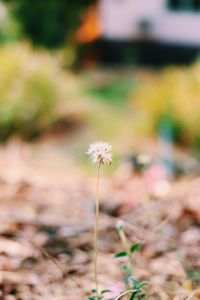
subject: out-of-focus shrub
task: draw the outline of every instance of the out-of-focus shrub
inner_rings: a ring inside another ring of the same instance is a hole
[[[9,42],[16,42],[20,37],[20,28],[19,24],[12,16],[8,11],[4,5],[0,2],[0,44],[6,43]]]
[[[139,132],[147,134],[154,134],[158,132],[159,128],[164,121],[171,125],[173,137],[175,142],[179,142],[185,145],[192,146],[197,146],[200,140],[200,128],[199,124],[200,116],[200,63],[198,62],[189,67],[172,67],[148,77],[148,79],[144,80],[137,90],[130,98],[134,101],[134,106],[137,113],[138,119],[137,127]]]
[[[133,81],[129,80],[129,82],[126,78],[124,79],[115,79],[110,82],[109,81],[99,86],[93,86],[88,88],[87,91],[89,94],[97,99],[101,100],[106,103],[116,105],[118,104],[121,105],[125,104],[128,97],[129,93],[133,88]]]
[[[30,2],[29,0],[2,0],[9,8],[21,25],[22,33],[32,41],[34,45],[44,46],[48,48],[56,48],[65,45],[67,41],[67,38],[71,37],[72,32],[80,25],[80,21],[83,11],[87,9],[88,5],[95,2],[94,0],[45,0],[46,1],[39,0],[35,0]]]
[[[76,80],[70,73],[62,71],[60,66],[58,57],[53,57],[46,52],[33,51],[28,45],[8,45],[0,48],[0,141],[5,140],[13,134],[17,134],[24,138],[31,138],[37,136],[55,124],[60,118],[64,117],[73,110],[72,105],[74,95],[78,86]]]

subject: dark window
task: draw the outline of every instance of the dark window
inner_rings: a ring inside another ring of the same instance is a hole
[[[168,0],[168,6],[170,10],[181,11],[200,11],[200,0]]]
[[[193,0],[193,6],[194,10],[199,10],[200,12],[200,0]]]
[[[179,4],[180,0],[170,0],[168,1],[169,3],[169,8],[175,10],[179,9],[180,3]]]

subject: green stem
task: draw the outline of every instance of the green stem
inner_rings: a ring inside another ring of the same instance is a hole
[[[100,173],[101,161],[98,166],[97,174],[96,189],[96,198],[95,196],[96,208],[95,224],[94,233],[94,277],[96,288],[97,296],[99,295],[99,291],[98,274],[97,262],[98,252],[98,234],[99,216],[99,177]]]
[[[129,265],[132,272],[132,254],[130,250],[129,244],[127,240],[127,238],[125,234],[123,229],[120,229],[119,231],[119,235],[121,240],[124,247],[127,252],[129,263]]]

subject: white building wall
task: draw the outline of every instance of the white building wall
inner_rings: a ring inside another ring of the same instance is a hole
[[[133,23],[133,13],[132,8],[134,0],[100,0],[100,16],[102,27],[103,35],[105,38],[118,39],[129,39],[135,35],[137,30],[135,25]]]
[[[150,38],[163,42],[196,45],[200,45],[200,13],[194,12],[180,12],[170,11],[167,7],[166,0],[100,0],[99,10],[100,12],[100,17],[102,25],[103,35],[106,38],[124,40],[136,39],[141,38],[141,30],[140,25],[142,21],[147,21],[150,25],[148,33]]]
[[[157,25],[155,28],[154,34],[157,39],[161,41],[170,43],[174,44],[176,43],[186,45],[200,46],[200,13],[184,13],[186,12],[178,13],[171,13],[165,12],[160,20],[157,21]]]

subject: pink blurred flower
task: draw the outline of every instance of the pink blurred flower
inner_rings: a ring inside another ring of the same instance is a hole
[[[117,283],[115,286],[110,289],[110,292],[106,293],[105,292],[104,299],[104,300],[108,300],[113,299],[120,295],[123,291],[123,284],[121,283]]]
[[[157,181],[159,180],[163,180],[166,179],[167,175],[166,169],[160,165],[154,165],[152,166],[146,171],[145,176],[147,183],[152,184],[153,184]]]
[[[165,168],[159,165],[154,165],[148,169],[145,174],[145,180],[148,191],[149,189],[150,194],[152,194],[155,196],[162,197],[166,196],[170,189],[170,184],[168,180],[167,179],[167,173]]]

